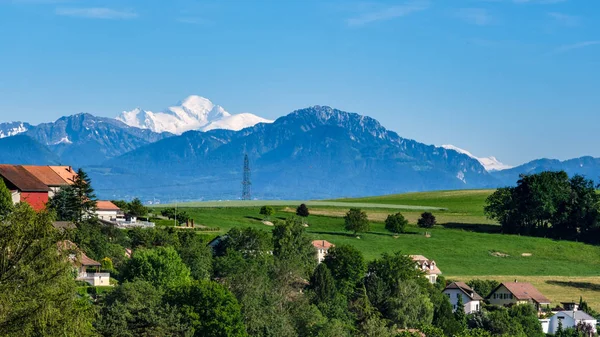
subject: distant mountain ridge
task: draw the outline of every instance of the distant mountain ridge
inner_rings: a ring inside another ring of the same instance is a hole
[[[18,122],[7,122],[3,123],[0,123],[0,138],[3,138],[12,136],[26,132],[26,131],[32,127],[33,126],[28,123]]]
[[[148,129],[155,132],[168,132],[179,135],[187,131],[193,130],[208,131],[214,129],[240,130],[247,127],[253,126],[259,123],[270,123],[273,121],[248,113],[233,115],[226,111],[223,107],[214,104],[208,99],[197,95],[193,95],[188,97],[175,106],[172,106],[160,112],[154,112],[139,108],[129,111],[123,111],[116,119],[130,126],[144,129]]]

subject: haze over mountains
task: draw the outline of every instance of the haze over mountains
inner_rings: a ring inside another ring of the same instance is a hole
[[[564,169],[570,174],[580,173],[594,179],[600,177],[600,159],[585,157],[562,162],[555,160],[537,160],[511,169],[493,157],[477,158],[467,151],[450,145],[438,147],[403,138],[396,133],[385,128],[373,118],[324,106],[316,106],[298,110],[272,121],[248,114],[231,115],[221,107],[200,96],[190,96],[178,105],[157,113],[137,109],[122,114],[116,119],[80,114],[63,117],[54,122],[33,126],[26,123],[4,123],[0,125],[0,162],[16,164],[62,164],[82,167],[90,173],[99,196],[103,198],[130,198],[136,196],[149,200],[156,198],[164,200],[238,199],[241,191],[242,163],[244,154],[248,154],[251,163],[253,196],[257,198],[292,199],[307,199],[373,195],[439,189],[489,188],[514,184],[519,174]]]

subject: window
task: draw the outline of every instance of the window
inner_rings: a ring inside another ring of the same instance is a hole
[[[447,293],[446,295],[447,295],[449,299],[451,296],[451,294]]]
[[[479,311],[479,304],[476,304],[476,311]]]
[[[513,299],[513,294],[511,292],[510,297],[510,299]]]
[[[460,297],[460,293],[457,293],[456,296],[457,299],[461,298]]]

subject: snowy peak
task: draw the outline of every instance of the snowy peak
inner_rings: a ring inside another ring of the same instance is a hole
[[[0,138],[3,138],[13,136],[25,132],[32,127],[31,125],[27,123],[17,122],[11,122],[7,123],[0,123]]]
[[[453,150],[459,153],[464,154],[480,162],[483,167],[489,172],[494,171],[498,171],[512,168],[512,166],[507,165],[500,162],[493,156],[481,158],[475,156],[470,152],[449,144],[440,146],[443,148],[449,150]]]
[[[233,115],[226,111],[223,107],[216,105],[208,99],[197,95],[191,95],[178,103],[178,105],[170,107],[160,112],[154,112],[137,108],[133,110],[122,112],[116,119],[130,126],[145,129],[149,129],[155,132],[168,132],[176,134],[181,134],[187,131],[194,130],[208,131],[214,129],[240,130],[244,128],[252,126],[258,123],[271,123],[272,121],[247,113],[237,115]]]

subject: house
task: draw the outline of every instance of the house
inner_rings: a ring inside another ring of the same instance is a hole
[[[594,336],[597,331],[596,327],[597,323],[596,319],[588,314],[582,311],[576,310],[572,310],[568,311],[561,311],[550,317],[547,331],[544,329],[544,333],[554,334],[558,331],[559,322],[562,323],[562,329],[571,328],[576,328],[580,324],[586,324],[592,326],[593,334],[590,334],[590,336]]]
[[[425,273],[425,277],[427,277],[430,283],[435,284],[437,280],[438,275],[442,273],[434,261],[427,258],[421,255],[410,255],[413,261],[417,262],[417,268],[421,269]]]
[[[461,308],[457,308],[459,298],[461,298],[464,306],[462,309],[468,314],[479,311],[481,307],[481,303],[483,300],[483,298],[464,282],[453,282],[446,287],[443,291],[449,298],[450,302],[452,305],[454,311]]]
[[[23,165],[22,167],[39,180],[46,185],[49,189],[49,198],[51,198],[63,187],[72,184],[68,181],[64,179],[49,166],[41,166]]]
[[[513,304],[524,304],[528,303],[534,305],[538,311],[542,310],[543,306],[547,306],[550,304],[550,300],[548,299],[533,286],[529,283],[521,282],[511,282],[507,283],[502,283],[491,292],[486,299],[493,305],[506,306]]]
[[[98,200],[96,205],[96,209],[95,213],[100,220],[112,222],[116,222],[119,217],[123,218],[123,213],[120,208],[110,201],[102,201]]]
[[[0,177],[11,192],[13,201],[13,203],[24,202],[28,203],[34,210],[39,211],[44,209],[49,199],[49,187],[21,166],[15,165],[0,165]]]
[[[57,243],[59,250],[65,250],[69,252],[69,260],[75,269],[76,267],[77,273],[76,280],[80,281],[84,281],[93,286],[110,286],[110,273],[99,273],[101,264],[98,262],[90,258],[78,248],[76,244],[68,240],[64,240]],[[91,269],[96,271],[88,271]]]
[[[330,248],[335,246],[335,245],[325,240],[315,240],[311,242],[313,246],[314,246],[317,251],[317,257],[318,263],[322,263]]]

